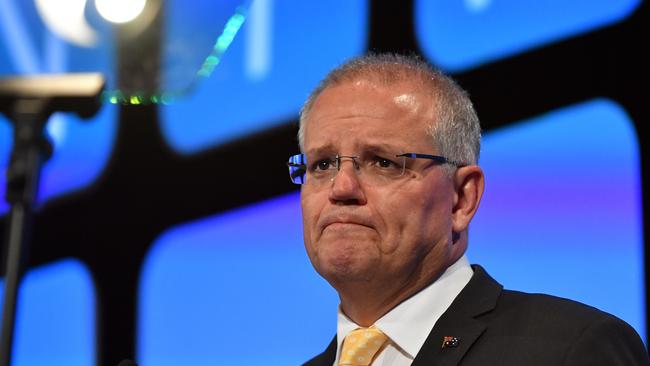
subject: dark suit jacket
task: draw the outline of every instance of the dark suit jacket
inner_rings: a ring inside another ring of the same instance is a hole
[[[627,324],[620,319],[591,307],[572,301],[546,295],[524,293],[505,290],[479,266],[473,266],[474,276],[435,325],[411,366],[435,365],[440,366],[463,365],[489,366],[494,365],[505,366],[604,365],[650,365],[647,351],[637,333]],[[337,342],[335,337],[326,350],[303,365],[309,366],[331,366],[335,359]],[[442,347],[444,336],[458,337],[459,341],[456,347]]]

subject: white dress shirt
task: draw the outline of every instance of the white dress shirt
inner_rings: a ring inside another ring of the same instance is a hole
[[[394,308],[373,324],[388,336],[388,343],[372,362],[371,366],[409,366],[412,362],[439,318],[449,307],[453,301],[470,280],[473,274],[471,267],[467,258],[463,256],[443,273],[437,280]],[[344,338],[350,332],[360,327],[346,316],[341,310],[339,305],[337,328],[337,353],[333,366],[337,366]]]

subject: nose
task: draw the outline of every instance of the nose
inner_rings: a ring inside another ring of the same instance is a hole
[[[367,202],[364,190],[359,180],[357,163],[352,157],[339,157],[339,169],[332,179],[332,184],[329,195],[330,203],[342,205],[362,205]],[[345,164],[343,163],[349,160],[349,164]]]

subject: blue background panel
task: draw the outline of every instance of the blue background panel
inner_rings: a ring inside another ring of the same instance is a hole
[[[417,37],[423,53],[436,65],[451,72],[456,72],[471,68],[556,41],[591,31],[619,21],[626,17],[640,4],[641,0],[574,0],[570,1],[558,0],[530,1],[510,0],[416,0],[414,18]]]
[[[161,123],[167,142],[180,153],[193,153],[296,118],[305,98],[323,76],[333,67],[348,58],[362,53],[365,49],[367,29],[367,2],[362,0],[339,0],[326,2],[275,0],[256,0],[249,10],[246,21],[210,77],[197,84],[190,94],[167,106],[161,106]],[[212,7],[204,11],[233,13],[230,3],[212,2]],[[170,17],[180,17],[191,9],[178,6],[168,13]],[[195,32],[201,40],[205,37],[199,23]],[[175,28],[169,27],[167,37],[179,37],[174,34]],[[213,31],[213,42],[220,33]],[[205,56],[209,55],[210,49],[206,47]],[[177,29],[184,34],[187,30]]]
[[[67,259],[28,271],[21,285],[16,320],[12,365],[19,366],[63,365],[70,366],[90,366],[95,364],[95,301],[94,286],[90,275],[85,266],[76,260]],[[0,280],[0,297],[3,293],[4,282]]]
[[[645,335],[645,311],[638,143],[632,125],[622,109],[610,100],[598,99],[559,110],[489,134],[485,137],[482,164],[487,175],[487,188],[482,206],[471,228],[469,256],[471,262],[480,263],[506,287],[525,291],[549,293],[582,301],[619,316],[633,325],[641,335]],[[335,333],[337,295],[312,269],[303,247],[298,192],[271,200],[174,228],[157,240],[144,265],[140,287],[138,359],[143,366],[189,364],[287,365],[300,363],[322,350]],[[250,342],[262,348],[254,353],[248,351]],[[272,330],[273,338],[269,340],[267,330]]]
[[[201,365],[296,365],[322,350],[335,332],[337,299],[334,292],[313,270],[303,249],[299,208],[296,193],[173,229],[158,239],[144,264],[140,289],[137,357],[139,364],[144,366]],[[255,344],[255,352],[251,352],[251,344]]]

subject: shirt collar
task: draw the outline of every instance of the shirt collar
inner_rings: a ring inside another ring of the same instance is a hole
[[[466,256],[462,256],[459,260],[449,267],[445,271],[438,279],[413,296],[401,303],[376,321],[374,325],[387,335],[390,340],[412,358],[418,353],[435,324],[472,277],[473,271]],[[360,327],[345,315],[339,305],[337,328],[337,360],[343,340],[348,333]]]

